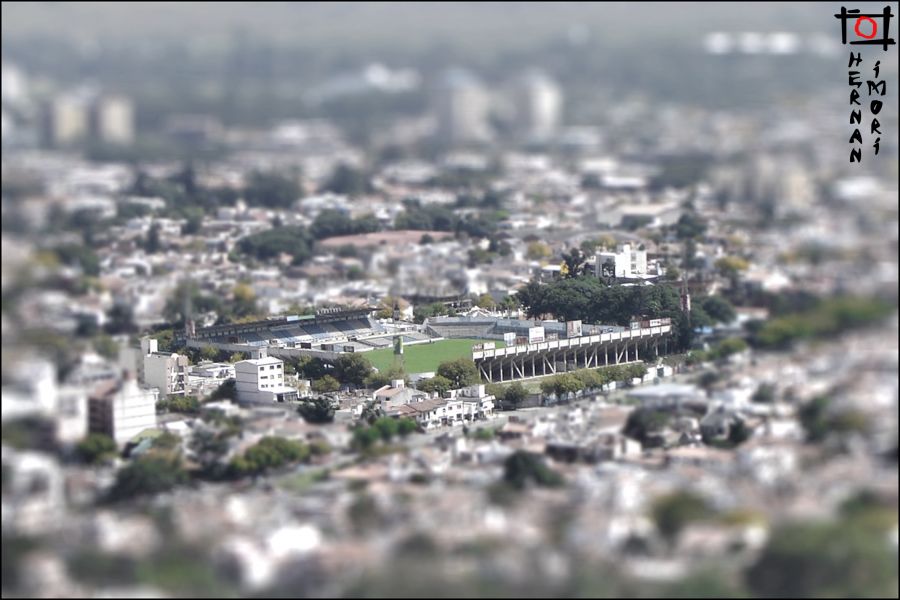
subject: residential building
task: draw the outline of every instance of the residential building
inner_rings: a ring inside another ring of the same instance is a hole
[[[151,388],[142,388],[127,372],[125,378],[120,382],[103,384],[89,396],[89,414],[90,432],[110,435],[119,445],[123,445],[144,430],[155,428],[157,424],[156,404],[159,396],[158,390]]]
[[[515,98],[517,129],[520,135],[527,141],[547,141],[559,128],[563,97],[559,86],[543,73],[537,72],[529,72],[520,78],[516,86]]]
[[[142,383],[159,389],[163,396],[184,394],[187,386],[189,371],[189,360],[187,356],[176,353],[158,352],[158,340],[146,338],[141,340],[141,351],[143,356]]]
[[[63,147],[85,141],[88,137],[90,121],[89,105],[81,96],[73,94],[60,95],[52,101],[48,107],[45,136],[47,143],[53,147]]]
[[[253,352],[253,358],[235,363],[235,370],[236,388],[239,402],[252,404],[278,402],[292,402],[298,400],[298,391],[294,388],[285,385],[283,361],[277,358],[268,356],[264,347]]]
[[[99,141],[106,144],[121,145],[127,145],[132,143],[134,139],[134,114],[132,102],[127,98],[120,96],[103,96],[92,106],[92,128],[94,137]]]
[[[441,81],[440,90],[437,102],[438,124],[438,134],[441,139],[450,144],[486,141],[490,135],[488,123],[488,110],[489,106],[487,93],[479,81],[472,74],[460,69],[452,69],[445,74]]]
[[[405,386],[405,382],[402,380],[393,380],[390,385],[383,386],[373,392],[373,400],[384,410],[388,410],[399,406],[416,402],[420,402],[428,399],[428,394]]]
[[[706,404],[706,400],[701,391],[695,385],[669,383],[639,388],[629,391],[628,398],[642,408],[661,409],[679,409],[686,404],[697,403]]]
[[[596,277],[634,278],[648,275],[647,264],[647,251],[642,245],[636,247],[628,243],[619,245],[616,252],[598,252],[596,256]]]
[[[482,420],[492,418],[495,398],[493,395],[487,394],[485,384],[479,384],[450,391],[450,399],[455,399],[462,402],[462,413],[461,418],[466,421]]]

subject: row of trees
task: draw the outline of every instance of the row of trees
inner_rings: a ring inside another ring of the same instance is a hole
[[[540,385],[542,392],[546,395],[554,395],[560,397],[581,391],[599,389],[612,382],[627,381],[636,378],[643,378],[647,372],[647,367],[642,362],[628,365],[619,365],[594,369],[582,369],[570,372],[558,374],[554,376],[543,380]]]
[[[552,315],[562,320],[580,320],[590,323],[602,323],[626,326],[636,317],[651,319],[660,318],[672,318],[675,344],[678,349],[690,349],[694,330],[718,322],[731,322],[735,316],[734,309],[728,301],[718,296],[706,297],[695,302],[690,314],[690,321],[682,311],[679,291],[673,287],[664,285],[652,286],[629,286],[607,285],[599,279],[591,276],[578,275],[542,285],[536,281],[531,281],[517,293],[517,298],[530,318],[538,318],[544,315]]]
[[[358,426],[354,429],[351,441],[352,447],[359,451],[369,451],[380,441],[388,444],[393,438],[399,436],[404,438],[419,430],[418,424],[412,419],[404,417],[399,419],[384,416],[380,416],[373,419],[370,423],[364,417]]]
[[[805,309],[779,316],[764,323],[757,323],[750,331],[750,343],[757,347],[769,349],[786,349],[798,341],[835,336],[852,329],[876,323],[896,311],[896,304],[877,298],[853,297],[840,297],[824,300],[810,299]]]

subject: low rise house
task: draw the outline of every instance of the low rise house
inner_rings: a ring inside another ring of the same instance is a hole
[[[701,391],[695,385],[679,384],[663,384],[635,389],[629,392],[628,399],[634,401],[642,408],[662,409],[672,409],[679,410],[693,404],[705,405],[706,401]]]
[[[399,406],[423,401],[428,399],[428,394],[405,386],[405,382],[402,380],[393,380],[390,385],[383,386],[373,392],[373,400],[384,410],[390,410]]]

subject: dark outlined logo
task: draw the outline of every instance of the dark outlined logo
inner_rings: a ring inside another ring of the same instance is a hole
[[[886,96],[887,89],[885,80],[880,79],[880,61],[876,60],[871,67],[871,79],[867,79],[863,88],[862,52],[855,52],[851,49],[848,66],[849,84],[851,90],[849,99],[851,107],[850,124],[856,126],[850,138],[850,163],[861,163],[863,155],[863,107],[861,89],[867,91],[869,111],[872,117],[869,123],[869,135],[874,138],[872,145],[875,157],[879,154],[881,137],[880,123],[877,117],[883,106],[882,97]],[[881,13],[863,13],[858,9],[848,10],[843,6],[840,13],[833,15],[841,21],[842,29],[842,41],[844,45],[881,45],[884,51],[896,43],[894,39],[889,37],[891,14],[890,6],[886,6]],[[848,43],[848,28],[852,30],[853,38]]]
[[[842,23],[842,43],[854,45],[881,45],[885,51],[892,45],[896,43],[894,39],[889,37],[891,14],[890,6],[886,6],[881,13],[868,13],[864,14],[858,9],[848,10],[843,6],[840,13],[833,15]],[[848,27],[851,31],[852,37],[848,43]],[[881,34],[880,38],[876,37]]]

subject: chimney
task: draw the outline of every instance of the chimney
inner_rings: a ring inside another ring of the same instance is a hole
[[[391,383],[391,387],[397,389],[401,389],[405,387],[405,380],[403,379],[398,379],[396,380],[392,380]]]

